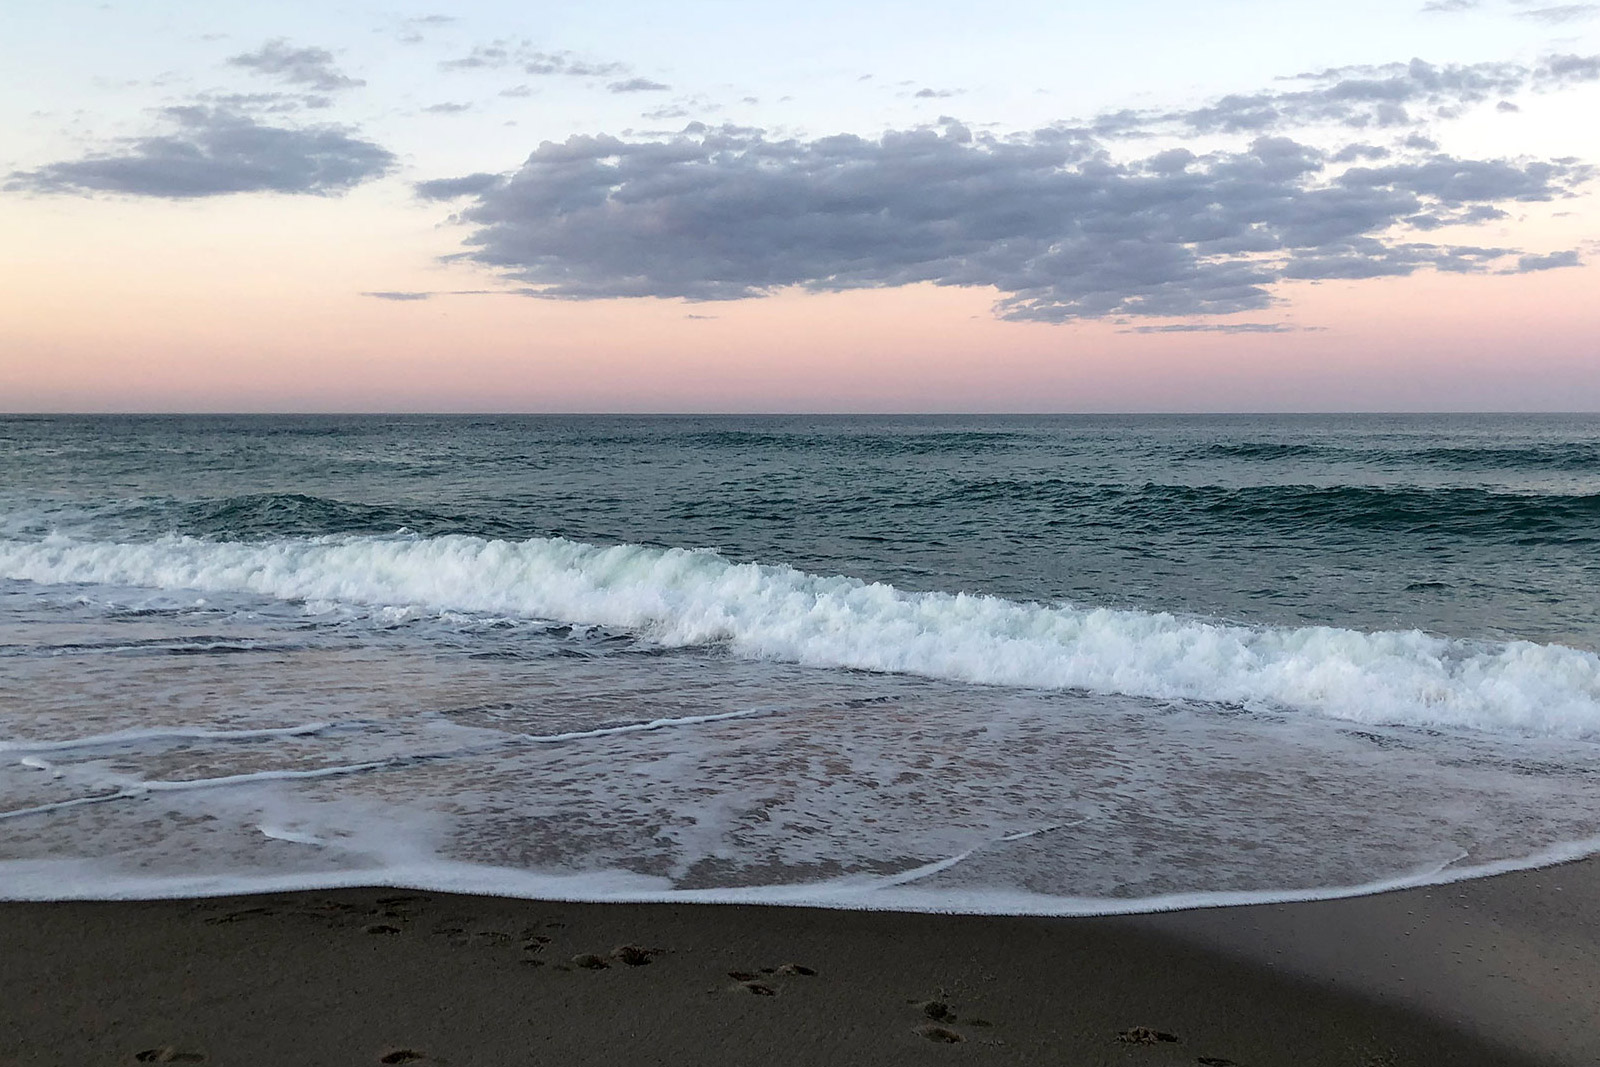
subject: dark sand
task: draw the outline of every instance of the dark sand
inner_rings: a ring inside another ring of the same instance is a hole
[[[160,1062],[297,1067],[391,1063],[470,1065],[1097,1064],[1381,1067],[1494,1064],[1593,1064],[1600,1061],[1600,942],[1593,919],[1600,901],[1600,862],[1584,861],[1555,869],[1345,901],[1091,919],[960,917],[720,906],[567,904],[378,889],[168,902],[0,904],[0,1064],[84,1066]]]

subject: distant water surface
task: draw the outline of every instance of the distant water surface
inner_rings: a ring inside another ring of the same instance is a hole
[[[457,417],[0,418],[0,896],[183,895],[252,887],[388,882],[591,899],[743,899],[984,911],[1075,912],[1319,895],[1396,882],[1441,880],[1600,848],[1600,416],[887,417],[883,418]]]

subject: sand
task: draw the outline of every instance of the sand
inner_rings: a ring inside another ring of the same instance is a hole
[[[1398,1067],[1402,1065],[1595,1064],[1600,1046],[1600,948],[1593,919],[1600,904],[1600,863],[1588,861],[1460,884],[1349,900],[1109,918],[1060,919],[918,915],[702,905],[587,905],[373,888],[192,901],[0,904],[0,1064],[80,1067],[162,1061],[233,1065],[579,1065],[988,1064]]]

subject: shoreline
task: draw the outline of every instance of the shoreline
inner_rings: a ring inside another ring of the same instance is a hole
[[[1600,858],[1551,867],[1344,899],[1096,917],[971,916],[735,904],[590,904],[374,888],[152,901],[0,902],[0,1062],[37,1065],[157,1062],[344,1064],[407,1062],[416,1064],[581,1063],[927,1063],[949,1057],[998,1063],[1316,1065],[1558,1065],[1591,1063],[1600,1034]]]

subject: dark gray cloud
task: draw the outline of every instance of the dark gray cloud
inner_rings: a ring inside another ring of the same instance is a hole
[[[913,94],[914,98],[923,99],[940,99],[954,97],[962,94],[964,90],[956,89],[934,89],[924,87]]]
[[[1197,154],[1181,148],[1121,162],[1084,131],[1054,127],[1003,138],[945,119],[941,128],[890,132],[877,139],[841,135],[810,140],[769,138],[760,130],[692,124],[680,135],[640,141],[589,135],[540,145],[516,172],[423,183],[418,193],[436,199],[468,198],[457,217],[470,227],[467,256],[550,298],[658,297],[715,300],[763,296],[788,287],[832,291],[926,283],[995,288],[1004,318],[1050,321],[1097,317],[1225,314],[1267,308],[1284,279],[1347,279],[1404,275],[1426,268],[1451,271],[1492,271],[1518,250],[1428,243],[1417,232],[1497,218],[1504,203],[1548,200],[1567,194],[1591,175],[1577,163],[1462,159],[1429,151],[1367,167],[1340,164],[1330,154],[1287,137],[1259,136],[1244,147]]]
[[[269,41],[256,51],[236,55],[226,60],[230,65],[247,69],[260,74],[274,76],[287,83],[303,85],[323,93],[365,85],[364,81],[350,78],[336,68],[333,54],[325,49],[313,47],[294,47],[286,39],[278,38]]]
[[[185,106],[165,109],[164,115],[174,128],[171,133],[121,141],[112,151],[10,174],[5,189],[52,193],[112,193],[182,199],[250,192],[332,195],[389,172],[396,160],[382,147],[338,127],[286,128],[264,124],[246,115],[220,108]]]
[[[610,83],[607,87],[611,93],[622,93],[668,91],[672,88],[670,85],[641,77],[635,77],[629,79]]]
[[[436,294],[426,291],[368,291],[361,294],[363,296],[394,302],[417,302],[429,299]]]

